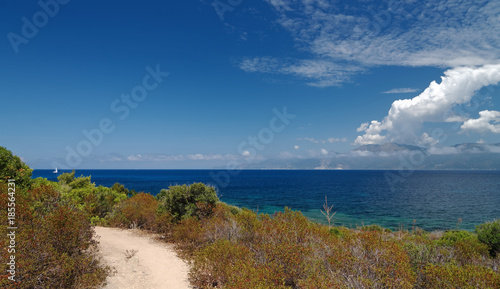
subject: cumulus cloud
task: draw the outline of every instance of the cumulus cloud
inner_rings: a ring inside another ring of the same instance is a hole
[[[356,130],[365,134],[357,137],[355,143],[360,145],[367,144],[379,144],[388,141],[392,141],[406,143],[419,144],[422,140],[429,141],[428,136],[419,133],[424,122],[444,122],[450,119],[449,113],[454,106],[469,103],[471,99],[478,90],[485,86],[498,84],[500,80],[500,64],[477,67],[460,67],[448,70],[444,74],[440,83],[433,82],[419,95],[410,99],[401,99],[393,102],[387,116],[381,121],[374,120],[370,123],[364,123]],[[463,130],[484,128],[485,123],[490,124],[489,131],[496,130],[495,124],[497,120],[491,117],[494,113],[484,113],[477,122],[467,121]]]
[[[420,138],[420,140],[418,144],[422,146],[433,146],[437,144],[438,142],[439,141],[430,136],[426,133],[423,133]]]
[[[322,148],[321,150],[321,154],[326,155],[328,155],[328,151],[326,149]]]
[[[464,122],[461,128],[461,132],[472,132],[485,133],[489,132],[496,133],[500,133],[500,111],[495,111],[486,110],[479,112],[479,118],[475,119],[470,119]]]
[[[294,148],[296,150],[298,150],[300,147],[301,146],[295,145]]]

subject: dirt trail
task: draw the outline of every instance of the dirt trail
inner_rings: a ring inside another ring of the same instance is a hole
[[[170,245],[156,240],[147,235],[136,232],[132,230],[125,230],[113,228],[96,227],[97,239],[100,243],[100,253],[104,262],[112,268],[113,272],[107,279],[107,285],[103,288],[108,289],[139,288],[143,289],[148,288],[154,289],[158,288],[173,289],[186,289],[191,288],[187,279],[188,271],[188,267],[186,263],[178,257]]]

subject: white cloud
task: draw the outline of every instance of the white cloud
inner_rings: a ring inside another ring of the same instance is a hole
[[[343,137],[345,138],[329,138],[325,141],[329,143],[342,142],[346,142],[347,140],[347,138]]]
[[[254,58],[248,58],[243,60],[239,65],[240,69],[241,69],[248,72],[253,72],[270,73],[274,72],[279,69],[279,65],[277,59],[272,58],[268,57],[256,57]]]
[[[251,153],[248,151],[246,150],[241,153],[241,154],[246,157],[251,156]]]
[[[461,132],[472,132],[485,133],[489,132],[496,133],[500,133],[500,111],[492,111],[486,110],[479,112],[480,117],[476,119],[470,119],[464,122],[464,123],[461,127]]]
[[[431,137],[426,133],[423,133],[420,138],[420,140],[418,144],[422,146],[432,146],[436,145],[439,141]]]
[[[299,138],[298,140],[304,140],[309,141],[315,143],[319,143],[320,141],[313,138],[307,137],[303,138]]]
[[[445,72],[443,77],[441,83],[432,82],[420,95],[410,99],[397,100],[393,102],[387,116],[381,121],[374,120],[370,124],[364,123],[356,130],[359,132],[363,131],[365,135],[359,136],[354,143],[361,145],[366,144],[382,143],[389,140],[399,142],[411,144],[418,144],[420,140],[419,132],[424,122],[443,122],[449,119],[449,111],[456,105],[469,103],[475,92],[485,86],[498,84],[500,81],[500,64],[494,65],[487,65],[480,67],[462,67],[451,69]],[[479,129],[479,125],[485,123],[485,118],[480,118],[477,122],[471,121],[467,121],[463,130],[468,130],[474,127]],[[490,131],[497,129],[493,123],[490,128]],[[488,120],[492,121],[490,114],[488,114]]]
[[[298,150],[300,147],[301,146],[295,145],[294,148],[296,150]]]
[[[233,160],[241,158],[235,155],[228,154],[224,155],[218,154],[198,154],[176,155],[154,154],[136,154],[134,155],[130,155],[125,158],[129,161],[148,161],[159,162],[182,161],[201,161],[224,160]]]
[[[321,150],[321,154],[326,155],[328,155],[328,151],[326,149],[322,148]]]
[[[267,57],[256,57],[254,58],[246,58],[239,63],[239,68],[247,72],[274,73],[290,75],[307,80],[309,86],[321,87],[336,86],[349,81],[352,75],[364,71],[362,67],[354,66],[340,65],[328,60],[279,60],[275,58]]]
[[[266,0],[277,12],[277,22],[292,35],[298,51],[309,53],[308,60],[294,60],[282,59],[264,60],[265,66],[257,65],[262,59],[245,60],[241,68],[248,71],[296,75],[307,79],[310,86],[334,86],[350,80],[353,76],[367,67],[382,65],[450,67],[490,64],[500,58],[500,20],[500,2],[492,0],[466,0],[458,2],[454,0],[429,1],[424,4],[414,1],[353,1],[340,4],[322,0]],[[397,93],[411,92],[407,89]]]
[[[331,137],[325,140],[319,140],[314,138],[306,137],[304,138],[299,138],[296,140],[305,140],[314,143],[318,144],[319,143],[325,144],[326,143],[344,142],[348,141],[347,140],[347,138],[335,138]]]
[[[396,88],[384,92],[382,93],[389,94],[393,94],[408,93],[412,93],[418,91],[418,89],[410,88]]]

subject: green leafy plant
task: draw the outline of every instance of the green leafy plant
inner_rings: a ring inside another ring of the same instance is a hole
[[[472,233],[467,231],[457,230],[449,230],[444,233],[444,234],[438,242],[441,245],[453,246],[454,245],[458,242],[463,241],[467,239],[473,239],[478,238]]]
[[[23,188],[30,188],[32,182],[31,177],[32,173],[32,169],[23,162],[22,162],[20,158],[12,154],[12,152],[8,150],[4,147],[0,146],[0,182],[6,183],[8,179],[15,179],[16,187]]]
[[[491,257],[495,258],[500,251],[500,219],[496,219],[496,220],[489,222],[484,223],[476,226],[476,232],[480,241],[489,246],[489,251]]]
[[[174,219],[174,220],[178,221],[189,218],[196,215],[199,211],[199,207],[196,203],[202,203],[214,205],[219,201],[214,187],[208,186],[202,183],[194,183],[196,184],[177,186],[172,186],[168,189],[162,189],[160,193],[156,196],[160,203],[160,208],[170,212]]]

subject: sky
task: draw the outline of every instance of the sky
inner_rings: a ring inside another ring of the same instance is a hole
[[[0,56],[0,144],[19,156],[32,168],[199,168],[228,167],[277,158],[329,158],[332,154],[347,152],[362,145],[392,142],[422,146],[438,150],[462,143],[500,143],[500,1],[366,1],[280,0],[95,1],[53,0],[25,1],[3,0],[0,5]]]

